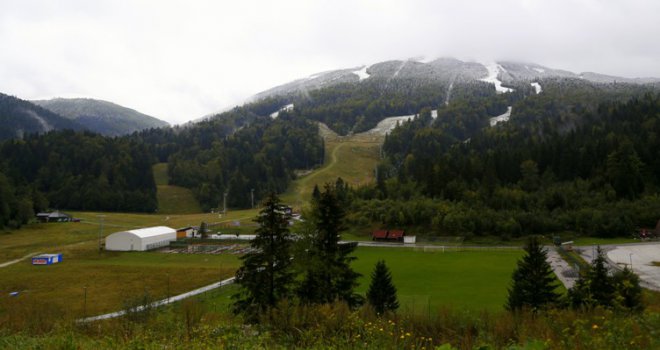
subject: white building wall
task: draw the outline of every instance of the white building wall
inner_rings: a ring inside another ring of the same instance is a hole
[[[150,228],[139,230],[116,232],[106,237],[105,249],[109,251],[143,251],[166,245],[171,241],[176,241],[176,230],[166,227],[159,227],[157,228]],[[152,231],[147,235],[143,234],[146,229]],[[154,230],[158,230],[157,234],[154,234]]]

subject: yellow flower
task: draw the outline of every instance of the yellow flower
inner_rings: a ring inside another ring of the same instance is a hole
[[[599,328],[597,324],[593,324],[592,326],[592,330],[593,328],[594,330]]]
[[[383,328],[380,328],[381,333],[383,330]]]
[[[404,335],[402,335],[401,334],[400,339],[404,339]]]
[[[407,331],[405,335],[408,337],[409,337],[412,335],[408,332]]]

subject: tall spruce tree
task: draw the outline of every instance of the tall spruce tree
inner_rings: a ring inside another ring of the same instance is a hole
[[[294,276],[291,267],[291,248],[292,242],[288,226],[289,226],[290,216],[275,193],[271,193],[262,204],[263,208],[255,221],[259,224],[259,228],[255,231],[256,237],[251,244],[253,251],[241,257],[243,264],[236,273],[236,283],[241,286],[241,291],[235,295],[234,312],[245,314],[249,321],[256,321],[260,313],[276,306],[279,301],[291,295]]]
[[[598,245],[596,258],[592,262],[591,267],[587,273],[587,277],[591,298],[595,304],[607,307],[612,307],[614,303],[616,288],[615,290],[614,279],[608,273],[604,253]]]
[[[506,308],[511,311],[519,310],[525,308],[529,308],[533,310],[541,309],[557,302],[559,296],[555,291],[556,287],[555,278],[551,267],[547,261],[547,253],[544,248],[540,245],[536,237],[530,237],[525,247],[526,255],[519,261],[516,269],[513,274],[513,284],[509,292]]]
[[[615,287],[617,295],[616,300],[618,306],[628,309],[631,311],[642,311],[644,308],[642,289],[639,277],[631,270],[626,267],[621,271],[614,274],[613,278],[615,283]]]
[[[343,221],[345,214],[334,188],[327,183],[322,191],[318,194],[318,198],[313,198],[312,202],[313,208],[311,218],[314,224],[314,231],[309,249],[309,260],[305,267],[304,277],[297,291],[301,301],[308,303],[327,303],[339,300],[347,302],[351,306],[357,306],[362,302],[362,298],[353,291],[357,284],[357,278],[361,275],[351,269],[350,263],[357,258],[351,256],[357,245],[353,243],[339,244],[340,232],[344,230]]]
[[[383,259],[376,264],[371,276],[371,282],[366,295],[369,303],[375,310],[378,314],[382,314],[388,311],[395,311],[399,306],[397,298],[397,290],[392,281],[390,272]]]
[[[608,274],[608,270],[606,266],[606,262],[603,251],[598,247],[596,256],[587,270],[583,272],[573,288],[568,291],[568,296],[571,303],[574,308],[599,306],[608,307],[614,307],[617,297],[617,292],[614,278]]]

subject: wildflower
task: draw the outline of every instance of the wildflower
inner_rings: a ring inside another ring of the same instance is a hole
[[[380,328],[381,333],[383,330],[383,328]]]
[[[593,324],[592,326],[592,330],[593,329],[595,330],[599,328],[597,324]]]
[[[412,335],[408,332],[407,332],[404,334],[408,337],[409,337]]]
[[[404,339],[404,335],[402,335],[401,334],[400,339]]]

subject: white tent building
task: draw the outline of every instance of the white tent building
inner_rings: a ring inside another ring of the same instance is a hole
[[[144,251],[166,246],[172,241],[176,241],[176,230],[172,228],[164,226],[158,226],[126,231],[116,232],[106,237],[105,244],[105,249],[111,251]]]

